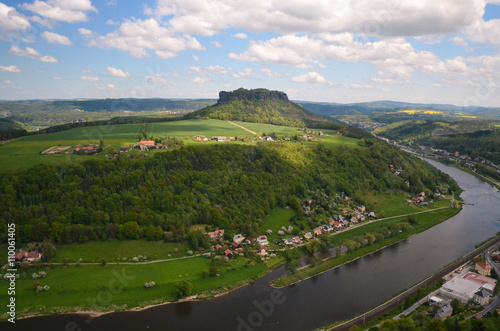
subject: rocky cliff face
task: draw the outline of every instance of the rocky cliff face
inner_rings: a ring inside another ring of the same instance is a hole
[[[226,103],[235,100],[256,100],[260,101],[267,100],[278,100],[289,101],[287,94],[283,92],[276,91],[272,91],[265,89],[261,89],[247,90],[242,88],[231,92],[221,91],[219,94],[218,104]]]

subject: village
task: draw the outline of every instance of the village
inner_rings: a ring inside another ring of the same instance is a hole
[[[500,252],[497,245],[497,250],[486,253],[485,258],[481,256],[444,276],[441,281],[442,285],[436,290],[426,296],[397,316],[393,319],[398,319],[413,313],[422,314],[432,317],[437,320],[442,321],[459,316],[466,319],[475,318],[481,319],[484,315],[493,312],[500,312],[500,299],[497,288],[500,257]]]

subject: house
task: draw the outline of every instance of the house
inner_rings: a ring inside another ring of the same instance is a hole
[[[341,219],[340,223],[342,223],[344,227],[350,226],[349,225],[349,224],[347,220]]]
[[[333,227],[337,230],[339,230],[343,227],[342,223],[338,222],[339,221],[335,221],[333,225],[335,226]]]
[[[313,228],[313,233],[316,235],[321,235],[322,231],[320,228],[315,228],[314,230]]]
[[[374,212],[370,212],[368,215],[368,217],[376,218],[376,214]]]
[[[18,262],[22,262],[22,261],[24,258],[24,254],[25,253],[21,252],[15,255],[15,261]]]
[[[361,206],[357,206],[357,210],[361,213],[364,213],[366,209],[367,208],[363,205],[359,205]]]
[[[229,258],[230,259],[232,259],[234,255],[233,255],[232,251],[231,251],[228,249],[227,248],[224,252],[225,256]]]
[[[353,223],[357,223],[358,221],[358,219],[354,216],[352,216],[350,220],[352,224]]]
[[[230,245],[230,247],[231,249],[236,250],[240,250],[242,249],[242,245],[240,243],[234,242]]]
[[[311,232],[307,232],[304,236],[305,239],[311,239],[313,236]]]
[[[475,269],[480,275],[485,276],[490,276],[491,274],[491,266],[483,262],[476,262],[475,267]]]
[[[216,228],[216,230],[212,232],[209,232],[208,235],[214,240],[219,238],[223,238],[224,232],[224,230],[219,230],[219,228]]]
[[[269,245],[268,240],[266,235],[263,235],[259,236],[256,240],[257,244],[262,245],[260,246]]]
[[[320,226],[320,228],[323,232],[327,232],[328,233],[334,230],[332,226],[329,224],[324,225]]]
[[[488,305],[490,301],[491,297],[491,292],[483,288],[478,291],[479,292],[474,293],[473,300],[473,302],[478,304],[481,305]]]
[[[292,238],[294,244],[300,244],[301,240],[299,236],[296,236]]]
[[[223,136],[215,136],[210,138],[212,139],[210,140],[221,142],[225,142],[227,139],[227,137]]]
[[[155,142],[153,141],[139,141],[139,147],[141,151],[144,151],[151,147],[153,147],[155,146]]]
[[[445,305],[438,310],[436,315],[435,318],[440,321],[443,321],[452,316],[453,312],[453,308],[449,305]]]
[[[246,238],[244,237],[240,234],[238,234],[233,237],[233,241],[239,244],[241,244],[241,242]]]
[[[293,245],[293,239],[291,238],[288,238],[284,239],[285,246],[286,245]]]
[[[257,241],[256,240],[256,239],[251,237],[247,237],[246,242],[248,244],[252,244]]]
[[[268,249],[269,251],[268,247],[264,246],[260,246],[257,251],[257,255],[258,254],[262,257],[267,256],[268,254]]]
[[[218,244],[215,246],[215,250],[219,250],[223,248],[224,247],[219,244]]]
[[[26,261],[32,262],[33,261],[39,261],[41,259],[42,255],[42,254],[35,251],[31,252],[25,253],[24,258],[25,256]]]

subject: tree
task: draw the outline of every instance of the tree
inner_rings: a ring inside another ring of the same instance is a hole
[[[192,294],[192,290],[193,286],[190,280],[188,279],[185,279],[178,281],[175,286],[176,288],[176,294],[179,299],[182,298],[190,296]]]
[[[56,248],[53,243],[47,240],[44,240],[42,243],[41,248],[42,254],[43,252],[43,257],[45,261],[48,261],[54,257],[56,252]]]
[[[134,222],[126,222],[121,228],[120,226],[121,233],[125,238],[132,239],[139,239],[141,234],[141,230],[137,222],[133,221]]]

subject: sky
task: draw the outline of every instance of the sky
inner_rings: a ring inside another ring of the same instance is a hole
[[[13,1],[1,0],[0,5],[0,100],[103,98],[217,98],[219,90],[229,91],[241,88],[265,88],[286,92],[291,100],[349,103],[379,100],[453,104],[461,106],[500,106],[500,0],[251,0],[158,0],[144,1],[122,0],[47,0]]]

